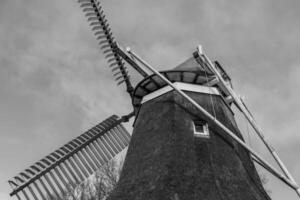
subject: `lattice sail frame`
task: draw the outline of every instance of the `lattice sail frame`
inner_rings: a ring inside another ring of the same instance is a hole
[[[131,84],[127,69],[124,65],[125,65],[122,59],[117,52],[115,39],[107,21],[106,17],[103,10],[99,0],[77,0],[84,13],[90,26],[92,27],[92,30],[97,38],[96,38],[99,42],[100,47],[112,71],[116,81],[118,85],[119,85],[125,82],[127,90],[130,94],[133,92],[133,87]]]
[[[113,115],[84,133],[69,142],[44,158],[32,165],[8,181],[14,190],[10,195],[15,196],[20,200],[22,195],[26,200],[35,199],[33,200],[46,199],[52,197],[61,198],[67,189],[76,185],[85,180],[89,176],[100,168],[125,148],[128,146],[131,137],[121,123],[125,120],[117,116]]]

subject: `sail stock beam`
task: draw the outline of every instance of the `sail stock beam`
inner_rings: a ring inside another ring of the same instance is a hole
[[[202,62],[204,62],[208,63],[208,65],[211,71],[213,71],[219,81],[216,83],[221,89],[237,107],[243,114],[247,120],[253,128],[259,137],[267,148],[270,153],[287,178],[296,185],[298,184],[296,182],[284,164],[275,150],[275,148],[270,145],[270,144],[265,137],[262,130],[255,121],[252,115],[241,98],[237,95],[231,87],[229,87],[225,80],[223,78],[219,71],[217,70],[215,66],[210,60],[203,52],[200,45],[199,47],[198,45],[198,50],[197,52],[199,56],[198,59],[202,59]],[[299,197],[300,197],[300,189],[298,185],[295,189]]]
[[[150,65],[136,54],[129,49],[131,48],[127,48],[127,52],[146,67],[149,70],[158,76],[166,83],[174,89],[179,94],[185,99],[189,102],[202,114],[207,117],[208,123],[212,125],[214,125],[229,136],[243,147],[254,157],[261,163],[269,169],[271,169],[274,175],[285,183],[297,192],[298,196],[300,194],[298,185],[293,181],[280,173],[270,164],[264,159],[256,152],[237,136],[234,133],[218,120],[207,111],[184,92],[176,87],[173,83],[172,83],[159,72]]]
[[[112,116],[71,141],[23,171],[8,181],[13,190],[10,194],[11,196],[15,196],[20,199],[24,199],[28,200],[32,199],[37,200],[42,199],[46,199],[49,197],[62,198],[64,194],[70,186],[73,187],[83,181],[89,176],[95,172],[129,145],[129,140],[121,140],[117,138],[130,138],[129,134],[121,123],[126,121],[134,115],[132,113],[121,118],[115,115]]]

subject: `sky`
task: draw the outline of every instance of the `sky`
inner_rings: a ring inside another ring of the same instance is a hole
[[[300,183],[300,132],[300,57],[300,2],[296,0],[251,0],[214,0],[163,0],[157,1],[135,0],[102,0],[103,7],[116,39],[122,46],[129,46],[157,69],[171,69],[189,57],[199,44],[203,46],[205,53],[213,60],[218,60],[232,77],[235,91],[242,96],[269,140],[274,146],[296,180]],[[130,100],[123,87],[117,87],[112,75],[83,14],[75,0],[25,0],[0,0],[0,180],[0,200],[9,199],[8,194],[10,190],[6,181],[33,163],[91,127],[113,114],[122,115],[129,113],[132,109]],[[297,199],[296,193],[272,177],[260,168],[259,172],[266,176],[268,180],[266,187],[271,191],[271,196],[274,200],[289,199]],[[264,147],[258,142],[253,131],[247,131],[246,122],[237,114],[238,121],[247,141],[270,162],[274,163]],[[140,79],[133,73],[134,84]]]

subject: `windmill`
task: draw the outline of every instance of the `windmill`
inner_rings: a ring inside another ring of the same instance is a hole
[[[264,191],[252,161],[255,161],[300,194],[298,186],[274,150],[266,140],[243,101],[232,89],[231,79],[219,62],[211,62],[199,46],[189,59],[172,70],[158,72],[129,48],[125,51],[116,43],[99,1],[95,0],[78,0],[106,58],[118,84],[124,83],[132,101],[134,111],[122,117],[114,115],[105,120],[26,169],[8,181],[13,189],[11,196],[15,196],[20,199],[45,199],[49,196],[60,197],[68,185],[80,183],[129,145],[128,153],[124,165],[119,184],[109,199],[225,199],[270,199]],[[245,143],[235,123],[231,106],[236,106],[246,117],[282,169],[283,174],[277,170]],[[133,67],[144,79],[133,88],[125,63]],[[135,115],[134,128],[132,138],[121,123],[126,122]]]

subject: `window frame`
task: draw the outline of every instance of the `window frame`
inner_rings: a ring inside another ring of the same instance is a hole
[[[199,138],[208,138],[206,139],[210,138],[210,134],[208,124],[207,122],[200,120],[193,120],[192,122],[193,127],[193,131],[194,137]],[[197,131],[197,126],[202,126],[203,132],[201,132]]]

